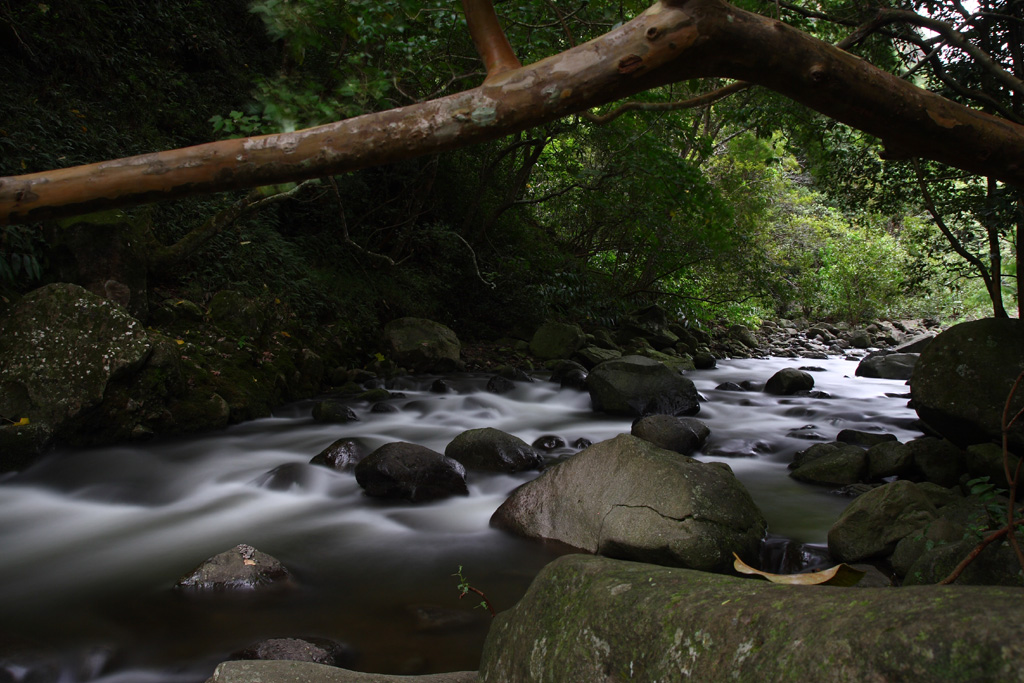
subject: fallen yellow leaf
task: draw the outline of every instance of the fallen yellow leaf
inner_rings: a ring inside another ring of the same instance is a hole
[[[26,417],[22,417],[19,421],[15,423],[15,426],[22,426],[30,424],[30,420]]]
[[[760,576],[774,583],[796,585],[815,585],[852,586],[859,582],[866,572],[854,568],[844,563],[832,567],[823,571],[795,574],[775,574],[755,569],[743,562],[736,553],[732,553],[735,558],[734,567],[737,571],[744,574]]]
[[[175,340],[178,345],[182,345],[185,343],[184,340],[180,339],[177,339]]]

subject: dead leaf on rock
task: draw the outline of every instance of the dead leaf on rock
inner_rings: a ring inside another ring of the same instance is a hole
[[[755,569],[741,560],[737,554],[733,553],[735,559],[734,564],[736,571],[744,574],[760,576],[774,583],[794,585],[812,585],[853,586],[859,582],[866,572],[854,568],[844,563],[816,572],[793,574],[775,574]]]

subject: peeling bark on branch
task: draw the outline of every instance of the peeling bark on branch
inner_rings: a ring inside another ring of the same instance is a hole
[[[60,170],[0,179],[0,223],[31,221],[165,199],[326,176],[430,154],[491,140],[658,86],[691,78],[726,77],[768,87],[828,116],[881,138],[892,158],[925,157],[1024,188],[1024,127],[965,107],[914,86],[859,59],[780,22],[737,9],[721,0],[665,0],[604,36],[531,65],[491,75],[476,89],[439,99],[296,132],[225,141]]]

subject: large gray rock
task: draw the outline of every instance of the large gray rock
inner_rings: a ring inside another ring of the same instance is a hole
[[[849,588],[785,586],[761,581],[570,554],[546,566],[514,609],[499,614],[492,624],[482,655],[480,677],[486,683],[576,681],[700,681],[704,683],[783,681],[1024,681],[1024,643],[1019,635],[1024,626],[1019,589],[992,587]]]
[[[568,359],[585,344],[585,336],[579,325],[554,322],[547,322],[540,326],[536,331],[530,343],[530,352],[543,360]]]
[[[465,479],[465,467],[455,460],[423,446],[404,442],[394,442],[383,445],[358,463],[355,468],[356,481],[368,495],[376,497],[404,499],[413,502],[427,501],[457,495],[469,495]]]
[[[855,372],[856,376],[861,376],[869,378],[875,378],[899,380],[907,380],[911,378],[919,354],[909,353],[894,353],[869,356],[860,362]]]
[[[480,679],[476,671],[442,673],[418,676],[404,676],[359,672],[316,663],[284,660],[286,661],[232,661],[220,663],[206,683],[408,683],[474,683]]]
[[[704,463],[661,448],[628,434],[593,445],[547,471],[538,478],[516,489],[491,518],[492,525],[525,537],[557,540],[585,551],[616,557],[709,570],[723,570],[731,566],[734,552],[745,558],[755,558],[767,523],[745,489],[725,465]]]
[[[919,489],[914,483],[904,480],[897,480],[863,494],[853,500],[828,532],[828,547],[834,558],[842,562],[856,562],[866,559],[886,556],[892,553],[898,542],[908,535],[923,528],[936,517],[937,511],[927,494]]]
[[[458,369],[460,361],[461,345],[455,333],[449,328],[439,323],[420,318],[406,317],[389,322],[384,329],[384,340],[390,359],[399,365],[418,372],[449,372]]]
[[[911,379],[911,387],[914,407],[921,418],[930,428],[961,447],[989,441],[1000,442],[1002,411],[1013,383],[1024,368],[1024,322],[1017,319],[984,319],[957,325],[939,334],[921,354]],[[1011,448],[1019,452],[1024,450],[1024,421],[1019,421],[1010,432]],[[1024,407],[1024,390],[1016,395],[1012,408],[1014,413]]]
[[[59,283],[45,286],[27,294],[12,307],[0,322],[0,416],[16,421],[22,418],[50,425],[57,438],[69,432],[102,402],[109,383],[138,371],[151,353],[152,344],[142,324],[130,316],[118,305],[74,285]]]
[[[543,458],[537,449],[515,436],[494,428],[482,428],[465,431],[454,438],[445,449],[445,455],[459,462],[468,469],[504,472],[516,472],[542,468]]]
[[[615,414],[642,416],[650,414],[691,415],[698,413],[700,408],[696,389],[693,382],[659,362],[645,357],[632,355],[602,363],[591,371],[587,378],[587,386],[595,410]]]

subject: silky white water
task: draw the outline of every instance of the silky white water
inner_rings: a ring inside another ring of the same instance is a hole
[[[56,652],[55,681],[203,681],[229,653],[262,638],[317,635],[349,643],[356,652],[353,669],[405,673],[475,668],[489,617],[482,611],[469,612],[466,623],[442,628],[423,623],[416,608],[468,611],[472,604],[460,603],[453,574],[459,565],[500,609],[514,604],[541,566],[564,550],[514,538],[487,526],[490,516],[512,489],[538,475],[534,472],[512,475],[468,473],[470,495],[421,505],[377,501],[363,495],[353,475],[307,464],[312,456],[340,437],[357,439],[368,452],[392,440],[417,443],[441,452],[463,430],[492,426],[531,442],[543,435],[558,435],[569,445],[550,454],[552,463],[577,451],[571,444],[582,437],[596,443],[630,430],[631,419],[594,414],[587,394],[539,380],[501,396],[484,392],[487,376],[447,377],[454,391],[443,395],[427,391],[433,378],[405,378],[387,386],[406,395],[391,401],[398,413],[372,413],[367,404],[353,404],[360,421],[338,425],[317,424],[310,416],[312,401],[288,406],[271,417],[199,437],[50,454],[25,471],[0,480],[0,628],[1,658],[31,661],[30,651]],[[854,377],[854,361],[726,360],[718,369],[688,373],[703,398],[700,415],[713,432],[699,459],[728,462],[769,519],[770,533],[803,543],[824,544],[827,531],[850,499],[789,479],[787,466],[795,452],[848,428],[893,433],[902,441],[918,436],[903,382]],[[301,587],[290,593],[248,600],[186,599],[169,591],[174,582],[207,557],[245,542],[280,559],[297,577]],[[714,389],[722,382],[764,382],[778,369],[813,365],[816,387],[832,398],[792,398]],[[268,471],[291,464],[294,484],[282,491],[264,485]]]

